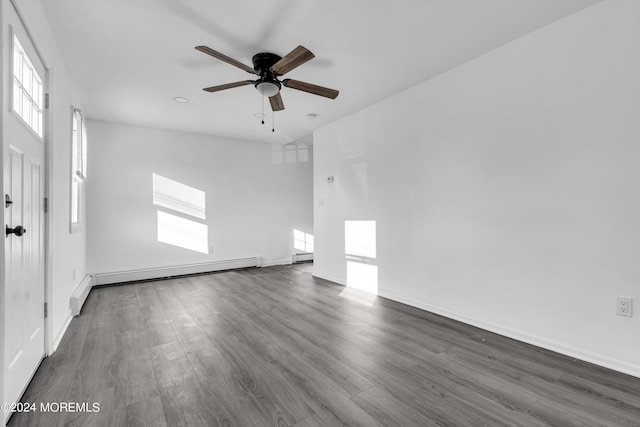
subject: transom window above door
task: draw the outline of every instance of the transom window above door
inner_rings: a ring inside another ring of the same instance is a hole
[[[44,93],[41,77],[28,56],[18,38],[14,34],[13,41],[13,54],[12,58],[13,66],[13,90],[12,94],[13,100],[12,104],[13,110],[41,139],[43,135],[43,113],[42,115]]]

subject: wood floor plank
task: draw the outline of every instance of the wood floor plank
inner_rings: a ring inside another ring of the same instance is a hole
[[[238,392],[236,379],[230,375],[218,376],[214,381],[203,384],[203,387],[210,396],[210,401],[214,403],[214,408],[216,408],[216,419],[220,425],[231,427],[252,426],[288,426],[290,425],[277,410],[265,409],[264,405],[256,404],[254,399],[250,394],[243,392]]]
[[[61,426],[108,427],[113,426],[115,422],[114,417],[114,413],[115,389],[111,388],[107,388],[86,397],[84,401],[74,400],[77,402],[84,402],[90,410],[88,411],[69,412],[58,414],[59,421],[57,425]],[[94,408],[94,404],[99,406]]]
[[[45,358],[41,364],[25,393],[22,400],[25,402],[44,402],[53,401],[53,399],[63,399],[68,398],[71,392],[73,379],[76,373],[76,367],[70,363],[60,364],[56,361],[51,361],[50,358]]]
[[[259,281],[266,274],[276,277],[277,281],[263,281],[261,288],[269,291],[270,295],[276,295],[292,304],[329,319],[337,319],[346,326],[360,330],[373,326],[382,325],[399,315],[388,315],[387,311],[380,312],[376,308],[351,303],[343,298],[334,298],[328,299],[327,295],[335,296],[334,290],[327,292],[324,286],[316,287],[313,278],[305,274],[298,274],[294,271],[283,269],[273,271],[269,271],[265,273],[248,272],[244,275],[254,281]],[[370,298],[371,294],[363,293]],[[357,290],[353,292],[362,292]]]
[[[504,376],[509,376],[514,379],[519,380],[531,378],[536,378],[548,384],[544,386],[556,383],[558,378],[563,372],[556,367],[553,367],[516,357],[505,352],[498,352],[490,350],[478,343],[472,344],[466,342],[463,347],[455,345],[449,349],[444,353],[449,359],[458,361],[468,365],[479,369],[492,371],[495,375]]]
[[[160,395],[154,377],[150,377],[147,381],[140,383],[129,383],[127,382],[114,386],[114,392],[115,398],[114,405],[114,409],[145,401]]]
[[[543,425],[558,427],[607,427],[614,426],[617,424],[609,423],[603,424],[593,419],[586,417],[567,407],[561,403],[546,398],[542,398],[526,411],[533,417],[544,424]]]
[[[139,308],[135,303],[135,293],[132,305],[115,310],[114,316],[115,349],[110,364],[115,384],[152,384],[154,380],[154,374],[151,357],[150,347],[146,340],[146,336],[139,326],[143,321]]]
[[[139,402],[123,407],[117,409],[114,414],[114,426],[141,427],[146,427],[150,426],[159,427],[166,427],[167,425],[161,398],[157,396],[144,401]]]
[[[599,398],[594,399],[589,393],[584,394],[577,390],[535,375],[531,375],[528,370],[518,370],[509,364],[504,363],[494,357],[480,357],[476,354],[470,355],[467,350],[463,350],[459,348],[452,348],[446,354],[447,359],[464,365],[497,380],[503,380],[513,384],[509,386],[501,386],[497,382],[499,389],[513,389],[514,384],[519,390],[531,392],[536,396],[560,402],[571,411],[581,407],[582,412],[594,414],[605,414],[605,418],[609,420],[614,425],[627,426],[640,425],[640,417],[635,409],[622,407],[617,402],[601,402]],[[455,370],[454,372],[464,372],[464,370]]]
[[[158,387],[160,390],[174,386],[197,382],[197,377],[191,366],[182,346],[179,342],[174,342],[153,347],[151,350],[152,355],[153,369]]]
[[[506,381],[494,376],[462,366],[435,355],[433,361],[415,366],[411,371],[416,379],[419,386],[425,389],[429,388],[438,394],[448,396],[451,403],[459,408],[465,408],[467,412],[477,414],[479,420],[486,420],[489,425],[540,425],[524,413],[539,397],[536,393],[521,387],[517,384]]]
[[[349,396],[356,394],[372,386],[371,382],[337,358],[321,348],[316,346],[303,335],[295,333],[281,324],[267,313],[258,312],[254,310],[251,316],[251,323],[235,334],[242,333],[246,338],[252,340],[259,349],[259,353],[267,360],[277,364],[283,360],[287,360],[287,365],[282,367],[289,369],[296,367],[302,372],[312,369],[320,369],[322,374],[332,379]],[[241,299],[232,301],[236,306],[248,309],[250,307],[248,302]],[[275,350],[273,344],[277,345]]]
[[[258,406],[263,414],[272,414],[272,421],[283,420],[290,426],[314,413],[304,397],[295,391],[295,385],[279,374],[278,369],[272,364],[262,360],[252,353],[251,347],[232,337],[216,341],[222,348],[225,355],[229,358],[229,363],[234,363],[234,369],[230,377],[235,385],[237,392],[249,395],[253,400],[254,404]]]
[[[383,298],[369,296],[312,276],[312,264],[257,268],[92,289],[80,316],[72,320],[57,352],[44,360],[23,397],[23,402],[100,402],[100,413],[15,413],[8,426],[119,426],[123,425],[184,426],[415,426],[640,426],[640,380]]]
[[[640,420],[640,394],[632,387],[622,389],[616,384],[612,385],[610,381],[601,382],[593,381],[595,380],[570,373],[563,373],[558,380],[558,384],[585,395],[592,400],[605,403],[610,406],[614,406],[617,410],[631,414]]]
[[[313,403],[313,408],[317,419],[324,420],[327,425],[340,425],[372,427],[385,425],[376,420],[374,415],[367,412],[350,399],[339,392],[332,381],[328,378],[324,377],[315,377],[315,378],[299,383],[297,389],[307,400]],[[305,418],[299,422],[306,422]]]
[[[640,397],[640,383],[637,378],[630,375],[620,374],[616,373],[610,369],[595,365],[584,361],[577,360],[565,370],[566,374],[573,375],[580,378],[583,378],[597,384],[601,384],[620,391],[632,393],[634,395]]]
[[[178,338],[170,324],[171,320],[162,310],[155,292],[153,288],[154,282],[135,284],[136,296],[142,319],[142,330],[145,335],[148,345],[151,347],[163,344],[177,342]]]
[[[209,408],[206,394],[198,381],[192,383],[166,387],[161,390],[160,395],[167,425],[176,427],[181,426],[188,427],[194,424],[189,424],[197,419],[206,420],[215,419]]]
[[[390,426],[417,427],[435,427],[439,425],[425,417],[405,403],[399,400],[389,393],[380,387],[375,386],[352,397],[351,400],[381,423],[381,424]]]
[[[209,341],[215,344],[215,348],[220,350],[216,355],[224,358],[218,362],[236,378],[236,384],[241,387],[265,408],[268,408],[273,415],[280,413],[287,422],[292,424],[309,416],[312,412],[309,407],[297,394],[289,392],[293,388],[273,373],[273,367],[268,361],[255,355],[261,351],[256,348],[256,343],[263,337],[251,333],[255,326],[249,318],[223,319],[224,338],[215,334],[209,337]],[[162,295],[158,298],[163,302],[172,305],[173,328],[182,337],[181,342],[188,352],[193,346],[193,340],[188,339],[195,336],[202,340],[206,338],[195,319],[191,315],[187,306],[182,303],[183,299],[188,297],[183,290],[189,291],[189,286],[157,289]],[[207,382],[213,378],[208,377]]]
[[[306,339],[316,347],[322,349],[333,357],[346,363],[357,371],[362,373],[364,365],[376,365],[376,360],[380,359],[401,365],[410,366],[421,360],[414,355],[401,352],[382,346],[363,335],[356,329],[349,329],[334,319],[320,316],[316,313],[306,313],[304,309],[293,307],[288,307],[288,313],[273,308],[282,304],[275,300],[269,300],[261,291],[244,296],[246,300],[252,303],[258,308],[266,312],[293,333]]]
[[[68,328],[56,350],[49,358],[50,362],[59,361],[59,364],[77,363],[82,354],[82,349],[91,323],[92,315],[95,311],[97,302],[97,295],[90,293],[83,307],[83,315],[77,316],[71,320]]]
[[[113,322],[115,316],[113,302],[119,290],[113,287],[102,290],[96,294],[96,304],[84,342],[81,355],[77,365],[76,376],[70,395],[73,398],[91,395],[102,390],[113,387],[115,383],[111,364],[116,348],[116,340]]]

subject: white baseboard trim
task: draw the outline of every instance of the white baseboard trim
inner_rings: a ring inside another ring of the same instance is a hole
[[[51,347],[49,355],[50,354],[54,353],[57,349],[73,317],[71,310],[69,310],[67,317],[64,322],[63,325],[57,333],[54,339],[52,345],[52,349]]]
[[[318,274],[314,271],[312,275],[314,277],[315,277],[332,282],[336,283],[343,286],[346,286],[346,282],[344,279],[336,277],[329,275],[322,274]]]
[[[444,308],[429,304],[418,302],[403,295],[384,289],[379,289],[379,296],[428,311],[437,314],[511,338],[582,360],[591,363],[640,378],[640,365],[631,363],[588,351],[551,340],[531,335],[525,332],[490,323],[455,312]]]
[[[314,257],[314,253],[297,253],[292,255],[292,263],[295,263],[305,261],[313,261]]]
[[[79,315],[83,305],[91,289],[95,283],[94,276],[89,274],[87,274],[81,281],[76,288],[72,294],[70,300],[70,305],[72,316],[76,316]]]
[[[115,272],[99,273],[95,275],[95,285],[102,285],[143,280],[156,279],[168,277],[218,271],[238,268],[255,267],[259,265],[260,259],[255,257],[230,260],[218,261],[203,263],[182,265],[144,269]]]
[[[288,265],[292,263],[292,260],[287,258],[283,259],[265,259],[263,258],[261,263],[258,267],[265,267],[281,265]]]

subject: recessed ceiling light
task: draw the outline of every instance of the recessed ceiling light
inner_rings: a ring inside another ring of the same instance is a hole
[[[174,97],[174,101],[178,103],[189,103],[189,99],[188,99],[184,97]]]
[[[317,118],[318,116],[318,114],[314,113],[308,113],[307,115],[308,119],[312,120],[313,119]]]

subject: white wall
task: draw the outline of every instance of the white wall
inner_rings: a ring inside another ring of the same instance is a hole
[[[47,282],[49,303],[48,338],[50,349],[54,349],[65,330],[71,317],[69,302],[71,293],[86,274],[86,233],[84,229],[70,235],[69,228],[69,205],[71,168],[70,164],[71,142],[71,106],[82,108],[78,92],[67,72],[62,58],[39,1],[35,0],[15,0],[17,8],[41,55],[43,61],[49,72],[49,84],[48,91],[51,96],[51,104],[48,112],[45,135],[47,145],[48,167],[47,175],[50,212],[48,220],[48,238],[50,253]],[[5,67],[10,45],[7,35],[9,33],[5,16],[12,4],[8,1],[2,1],[2,39],[3,77],[2,81],[3,101],[2,116],[9,113],[8,100],[4,95],[8,94],[9,70]],[[0,259],[2,283],[0,294],[4,295],[4,254],[0,252]],[[9,141],[3,136],[3,152]],[[5,313],[4,309],[0,304],[0,312]],[[4,354],[4,348],[0,353]]]
[[[370,274],[370,282],[378,275],[379,294],[551,349],[640,376],[640,312],[632,318],[615,316],[615,295],[631,296],[640,308],[640,119],[640,3],[632,0],[612,0],[601,3],[541,29],[418,86],[314,132],[315,275],[343,283],[358,284],[359,274]],[[349,272],[345,254],[345,220],[376,220],[377,252],[373,258],[351,257],[355,262]],[[325,182],[329,175],[335,175],[335,183]]]
[[[293,246],[293,229],[311,233],[313,228],[312,187],[312,157],[308,147],[283,151],[283,147],[230,140],[198,135],[96,121],[90,121],[88,180],[89,252],[89,270],[95,273],[107,273],[175,266],[259,256],[264,258],[265,264],[290,262],[292,253],[297,252]],[[205,192],[206,220],[201,220],[153,205],[153,173]],[[169,213],[208,226],[209,253],[202,253],[158,241],[157,211]]]

